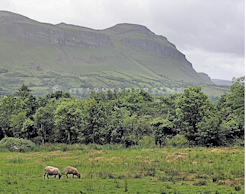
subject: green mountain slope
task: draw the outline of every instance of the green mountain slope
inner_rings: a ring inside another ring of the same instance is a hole
[[[24,83],[30,87],[36,95],[43,95],[56,89],[61,89],[67,91],[72,90],[74,93],[86,95],[86,88],[150,88],[158,88],[163,91],[173,91],[174,88],[183,88],[193,85],[203,85],[205,90],[214,94],[213,89],[220,95],[225,92],[227,88],[216,86],[209,80],[194,70],[191,63],[187,61],[184,55],[176,49],[175,45],[169,42],[165,37],[156,35],[144,26],[131,24],[120,24],[104,30],[96,30],[62,23],[57,25],[53,25],[44,23],[40,23],[20,15],[0,10],[0,96],[13,93]]]

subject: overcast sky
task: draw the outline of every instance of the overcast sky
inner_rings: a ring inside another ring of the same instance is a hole
[[[202,72],[207,73],[212,79],[223,79],[230,80],[234,77],[240,77],[245,75],[245,62],[244,58],[245,52],[244,48],[245,46],[245,7],[244,0],[0,0],[0,10],[5,10],[20,14],[41,22],[56,24],[63,22],[68,24],[72,24],[95,29],[104,29],[115,25],[119,23],[129,23],[145,25],[153,32],[158,35],[163,35],[180,50],[193,65],[194,69],[198,72]]]

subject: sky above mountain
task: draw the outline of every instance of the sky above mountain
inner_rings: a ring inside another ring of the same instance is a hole
[[[144,25],[157,35],[163,35],[181,51],[192,64],[196,71],[207,73],[212,79],[221,79],[230,80],[234,77],[240,77],[245,75],[245,5],[244,0],[171,0],[80,0],[5,0],[1,0],[0,6],[0,10],[11,11],[41,22],[57,24],[62,22],[95,29],[103,29],[114,26],[119,23],[131,23]]]

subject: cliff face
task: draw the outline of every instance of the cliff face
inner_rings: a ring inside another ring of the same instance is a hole
[[[121,38],[121,43],[127,45],[142,49],[142,50],[147,51],[152,51],[156,53],[164,55],[179,60],[185,64],[190,65],[191,67],[191,63],[186,60],[185,55],[184,55],[175,48],[150,40],[146,39],[139,39],[123,38],[122,40]]]
[[[22,16],[14,14],[7,12],[1,12],[0,17],[0,24],[5,27],[0,28],[0,35],[5,36],[12,36],[27,39],[32,39],[38,41],[47,41],[53,44],[71,46],[84,48],[107,47],[114,47],[112,42],[110,36],[121,35],[125,35],[120,39],[120,43],[138,48],[139,48],[145,51],[149,50],[181,61],[186,64],[191,66],[191,63],[187,61],[184,55],[176,49],[175,45],[171,44],[165,37],[159,37],[166,43],[164,44],[157,41],[153,41],[151,37],[158,37],[145,26],[129,24],[120,24],[106,30],[98,31],[91,29],[81,28],[70,26],[71,28],[69,30],[69,25],[63,23],[55,26],[48,24],[39,23]],[[127,37],[127,35],[132,33],[139,34],[145,36],[142,38],[132,38],[131,36]]]
[[[199,74],[194,70],[191,63],[186,59],[185,55],[178,51],[174,44],[170,43],[166,37],[157,35],[150,31],[147,27],[133,24],[118,24],[110,28],[103,30],[96,30],[62,23],[57,25],[46,24],[35,21],[23,16],[0,10],[0,79],[10,79],[5,70],[12,75],[16,75],[13,81],[6,81],[6,88],[9,87],[9,83],[30,82],[31,85],[42,86],[42,84],[51,88],[51,83],[45,79],[57,77],[64,74],[76,77],[78,85],[84,85],[92,87],[102,86],[107,87],[149,87],[156,86],[167,87],[185,85],[192,83],[207,83],[211,84],[212,82]],[[24,76],[29,77],[29,81],[24,80]]]
[[[128,46],[132,46],[136,48],[142,49],[144,51],[152,51],[159,54],[164,55],[167,57],[171,57],[175,59],[180,60],[181,62],[190,66],[192,66],[192,64],[186,59],[184,54],[177,50],[174,44],[170,43],[165,37],[156,35],[147,28],[147,27],[139,25],[129,24],[119,24],[115,26],[105,30],[104,31],[114,37],[116,36],[121,37],[120,39],[120,43],[125,45]]]
[[[198,73],[207,80],[212,82],[211,78],[206,74],[204,73]]]
[[[0,35],[5,36],[12,36],[27,39],[31,39],[39,41],[47,41],[53,44],[72,46],[79,47],[94,47],[98,46],[107,47],[112,47],[112,43],[109,37],[103,33],[92,30],[79,30],[67,29],[63,28],[63,24],[55,26],[47,24],[38,23],[27,18],[16,15],[11,15],[13,14],[7,12],[0,15],[0,22],[1,26],[5,26],[0,28]]]

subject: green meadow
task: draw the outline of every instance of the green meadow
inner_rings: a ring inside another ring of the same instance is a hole
[[[73,144],[75,145],[55,144],[45,144],[47,145],[34,147],[32,151],[28,152],[0,152],[0,193],[105,193],[158,193],[162,194],[167,193],[208,193],[212,194],[237,193],[244,193],[244,147],[203,148],[199,147],[189,148],[175,148],[169,147],[159,148],[155,147],[151,148],[145,148],[140,146],[128,148],[124,148],[118,145],[111,145],[105,146]],[[58,167],[63,175],[60,179],[51,177],[44,179],[44,169],[47,165]],[[81,175],[81,179],[74,178],[70,175],[67,179],[63,171],[66,166],[73,166],[77,168]]]

